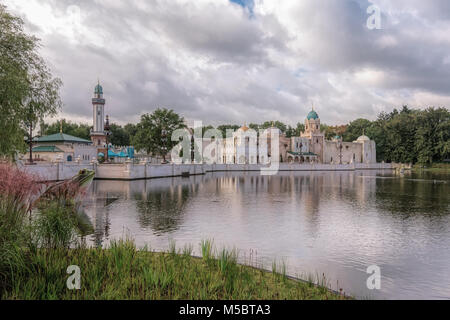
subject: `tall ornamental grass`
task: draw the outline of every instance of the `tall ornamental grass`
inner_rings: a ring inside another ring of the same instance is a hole
[[[24,247],[28,240],[29,233],[25,231],[29,225],[28,218],[40,193],[42,186],[36,182],[36,176],[28,174],[9,164],[0,164],[0,292],[7,288],[18,274],[22,272],[26,267]]]

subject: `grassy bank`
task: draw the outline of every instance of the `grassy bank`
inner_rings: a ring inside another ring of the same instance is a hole
[[[414,164],[413,171],[417,172],[428,171],[426,172],[445,173],[450,173],[450,163],[444,163],[440,164],[435,164],[427,166],[415,165]]]
[[[192,257],[192,247],[188,246],[179,252],[173,242],[168,253],[157,253],[146,250],[137,250],[132,240],[112,242],[108,249],[84,247],[80,241],[85,236],[92,233],[92,226],[86,220],[77,200],[84,194],[83,188],[88,180],[93,178],[93,172],[83,170],[73,178],[65,182],[43,186],[37,183],[39,177],[31,176],[10,165],[0,165],[0,299],[38,299],[42,300],[57,299],[80,299],[84,300],[101,299],[233,299],[345,299],[345,296],[328,291],[325,279],[321,278],[316,281],[320,286],[310,283],[288,279],[284,265],[279,268],[274,264],[272,273],[237,264],[237,251],[214,250],[211,241],[202,241],[201,246],[202,259]],[[69,266],[79,266],[81,285],[79,290],[69,290],[67,286],[68,279],[74,277],[66,272]]]
[[[312,299],[345,299],[345,297],[331,292],[325,287],[290,279],[282,272],[268,272],[237,264],[236,252],[223,250],[214,254],[208,241],[202,243],[202,259],[190,257],[192,249],[188,247],[181,251],[176,251],[174,246],[168,253],[157,253],[137,249],[131,241],[113,242],[109,249],[41,249],[27,254],[27,270],[16,276],[10,289],[3,295],[2,299],[153,299],[239,299],[293,299],[297,300]],[[67,290],[66,283],[69,276],[65,270],[71,265],[78,265],[81,271],[81,290]]]

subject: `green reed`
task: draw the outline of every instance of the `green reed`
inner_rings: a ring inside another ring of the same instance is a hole
[[[234,300],[251,299],[344,299],[342,295],[335,294],[324,287],[288,278],[277,271],[269,272],[237,264],[237,250],[220,250],[216,256],[211,241],[201,241],[202,259],[191,257],[192,246],[185,247],[182,254],[177,253],[175,245],[171,245],[167,253],[158,253],[138,250],[132,240],[113,241],[107,249],[81,247],[73,248],[39,249],[27,255],[28,271],[22,273],[14,279],[12,287],[2,295],[1,299],[107,299],[230,299]],[[78,265],[81,271],[81,290],[69,290],[66,286],[68,275],[65,271],[69,265]]]

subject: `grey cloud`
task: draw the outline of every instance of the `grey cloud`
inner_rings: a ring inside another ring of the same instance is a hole
[[[172,108],[188,119],[197,119],[211,124],[256,122],[279,119],[293,125],[303,120],[313,100],[323,121],[333,124],[346,122],[359,117],[375,118],[380,109],[389,109],[401,103],[415,104],[414,93],[421,92],[437,95],[447,102],[450,98],[448,85],[450,78],[450,38],[441,27],[449,27],[449,1],[400,0],[395,2],[375,1],[383,10],[383,30],[370,30],[366,29],[367,7],[372,3],[366,0],[352,0],[338,1],[311,0],[276,2],[275,11],[268,9],[263,14],[256,7],[252,16],[238,6],[222,1],[126,1],[27,0],[39,5],[50,5],[54,17],[66,18],[68,6],[75,5],[81,9],[82,25],[70,35],[58,30],[48,31],[33,19],[34,12],[27,10],[27,1],[7,0],[6,4],[25,16],[29,30],[42,38],[44,47],[42,52],[57,76],[61,77],[65,85],[61,93],[65,103],[64,114],[90,119],[91,111],[90,99],[98,76],[103,84],[107,101],[107,111],[113,120],[122,123],[137,121],[140,115],[161,106]],[[361,82],[354,75],[365,70],[371,70],[382,73],[383,81]]]

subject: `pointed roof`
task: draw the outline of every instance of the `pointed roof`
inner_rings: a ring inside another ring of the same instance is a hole
[[[34,139],[34,142],[40,143],[57,142],[61,143],[68,142],[74,143],[89,144],[91,143],[91,141],[80,138],[66,134],[62,133],[58,133],[52,135],[44,136],[37,138]]]

